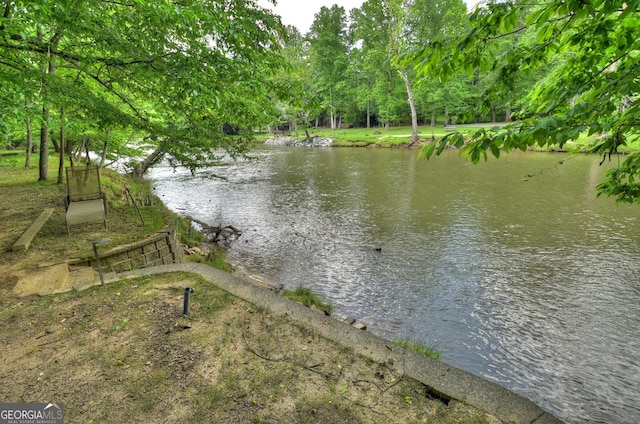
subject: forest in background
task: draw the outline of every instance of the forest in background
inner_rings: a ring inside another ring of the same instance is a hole
[[[369,0],[349,12],[338,6],[320,8],[307,35],[282,25],[279,18],[252,0],[161,2],[142,0],[81,2],[76,0],[36,1],[7,1],[0,10],[0,140],[7,146],[39,151],[39,166],[46,168],[50,145],[59,153],[61,170],[66,157],[80,156],[90,150],[99,156],[101,165],[122,157],[142,157],[129,168],[139,176],[162,157],[192,170],[218,162],[220,148],[236,156],[250,149],[255,128],[368,127],[412,126],[412,141],[418,141],[418,124],[431,124],[507,121],[504,127],[478,130],[470,136],[453,133],[427,144],[421,152],[429,158],[449,145],[459,148],[475,162],[489,154],[499,157],[501,151],[566,143],[584,135],[593,138],[592,151],[606,158],[637,138],[640,121],[639,101],[640,45],[638,1],[515,1],[482,3],[470,14],[461,0]],[[636,201],[640,196],[637,180],[640,157],[632,153],[598,189],[623,201]],[[41,169],[40,179],[47,179],[46,169]]]

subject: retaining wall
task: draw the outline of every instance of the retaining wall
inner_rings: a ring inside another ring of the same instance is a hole
[[[103,270],[118,273],[137,269],[185,262],[183,250],[178,240],[177,234],[174,228],[170,228],[159,232],[143,240],[136,242],[116,247],[106,251],[99,250],[100,265]],[[69,265],[85,265],[95,267],[95,258],[87,258],[74,261]]]

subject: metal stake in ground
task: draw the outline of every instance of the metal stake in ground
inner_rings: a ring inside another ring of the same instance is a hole
[[[136,210],[138,215],[142,222],[142,225],[145,225],[145,223],[141,213],[137,204],[131,193],[127,187],[125,187],[125,190],[132,202]]]
[[[102,285],[104,285],[104,280],[102,272],[101,267],[100,261],[98,253],[97,245],[107,243],[111,241],[110,239],[98,239],[100,240],[93,241],[92,244],[97,267],[100,279]]]
[[[194,293],[194,289],[190,287],[179,286],[184,290],[183,315],[183,316],[187,316],[188,315],[189,303],[190,293]]]

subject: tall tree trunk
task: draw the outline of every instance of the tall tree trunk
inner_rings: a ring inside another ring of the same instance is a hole
[[[412,89],[407,73],[403,70],[398,70],[399,73],[404,82],[407,91],[408,99],[411,111],[412,133],[410,141],[412,145],[419,140],[418,127],[418,121],[417,110],[415,105],[415,101]]]
[[[142,179],[147,170],[154,164],[161,160],[165,153],[163,147],[159,147],[142,161],[137,164],[134,168],[132,172],[132,176],[136,179]]]
[[[59,159],[57,182],[58,184],[62,184],[64,180],[64,173],[65,153],[64,126],[65,112],[64,107],[61,107],[60,114],[61,112],[60,135]]]
[[[90,165],[91,161],[90,154],[89,148],[90,149],[89,143],[89,139],[87,137],[87,142],[85,145],[85,163],[88,165]]]
[[[386,121],[384,126],[385,130],[389,130],[390,124],[390,114],[389,110],[391,101],[392,89],[392,69],[389,67],[387,75],[387,106],[386,104],[387,111],[387,115],[385,121]]]
[[[28,115],[26,118],[27,143],[26,152],[25,166],[26,168],[30,167],[30,163],[31,155],[33,147],[32,130],[30,118]],[[26,104],[26,99],[25,102]]]
[[[106,161],[106,156],[108,152],[108,146],[110,135],[110,129],[108,128],[106,129],[105,140],[103,146],[99,167],[103,167]]]
[[[61,149],[60,150],[60,146],[56,138],[53,130],[52,130],[49,137],[53,145],[54,149],[54,153],[59,153]]]
[[[512,117],[511,119],[512,111],[510,106],[508,106],[505,113],[505,122],[509,123],[512,122]]]
[[[336,130],[336,119],[334,114],[333,97],[333,88],[334,87],[330,86],[330,108],[329,106],[330,112],[330,126],[332,130]]]
[[[497,108],[495,104],[494,103],[491,107],[491,122],[494,123],[497,121]]]
[[[371,128],[371,112],[370,105],[370,101],[368,98],[367,103],[367,127],[368,129]]]
[[[47,97],[47,81],[43,80],[42,82],[43,88],[43,96],[44,102],[42,110],[42,120],[40,138],[40,148],[39,177],[39,181],[48,181],[48,131],[49,107]],[[62,36],[61,32],[57,32],[49,42],[48,48],[49,50],[48,59],[48,74],[51,75],[55,74],[56,70],[55,56],[50,54],[51,50],[56,49]],[[40,38],[42,34],[38,34]]]
[[[66,155],[71,155],[74,150],[74,146],[75,142],[74,140],[70,140],[65,138],[65,148],[64,150]]]
[[[80,161],[83,152],[87,143],[88,143],[89,139],[88,135],[84,134],[78,147],[78,148],[73,156],[75,156],[76,161]]]
[[[39,164],[39,181],[48,181],[48,129],[49,109],[46,104],[42,109],[42,121],[40,131],[40,141]]]

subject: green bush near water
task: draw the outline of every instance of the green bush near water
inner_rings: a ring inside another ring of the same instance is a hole
[[[204,256],[196,254],[188,257],[188,261],[192,262],[201,263],[205,264],[217,269],[225,272],[232,273],[233,271],[232,267],[226,260],[226,255],[224,251],[220,250],[213,250],[208,253],[208,256]]]
[[[319,309],[325,313],[325,315],[330,315],[333,309],[332,305],[323,301],[317,294],[313,293],[311,289],[302,286],[298,286],[295,290],[287,290],[283,291],[283,296],[303,304],[308,307],[315,307]]]
[[[176,230],[180,238],[180,242],[184,245],[191,247],[199,247],[201,243],[204,239],[204,235],[191,226],[189,219],[176,217],[175,222]]]
[[[393,343],[402,347],[406,349],[415,351],[431,358],[438,360],[441,358],[441,353],[437,351],[432,347],[425,344],[426,343],[404,340],[394,340]]]

